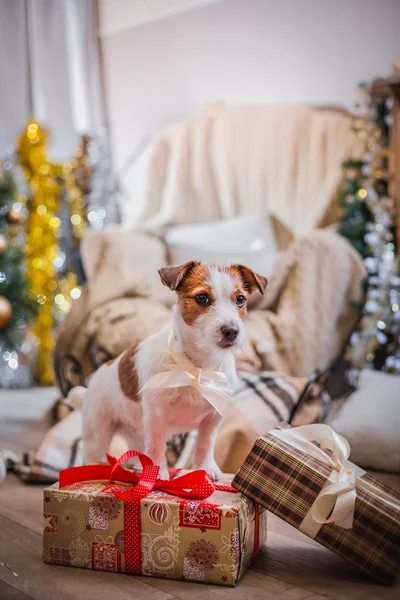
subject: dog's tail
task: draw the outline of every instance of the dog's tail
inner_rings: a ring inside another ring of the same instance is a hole
[[[65,353],[57,355],[55,359],[54,368],[57,384],[64,398],[64,404],[74,409],[81,409],[86,391],[87,379],[83,367],[78,359],[74,356],[70,354]]]

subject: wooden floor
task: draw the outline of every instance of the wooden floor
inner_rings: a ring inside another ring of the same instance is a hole
[[[236,588],[231,588],[70,568],[45,565],[41,560],[42,526],[42,486],[27,486],[10,474],[4,483],[0,483],[0,563],[5,563],[0,569],[0,600],[7,600],[103,600],[104,598],[145,600],[200,600],[204,599],[227,600],[235,599],[248,600],[317,600],[330,599],[387,600],[400,598],[400,588],[386,588],[372,583],[339,558],[270,514],[268,541],[254,567],[249,570]],[[30,394],[0,392],[0,446],[19,451],[38,444],[46,427],[40,417],[52,398],[52,392]],[[399,489],[399,479],[386,476],[385,480]]]

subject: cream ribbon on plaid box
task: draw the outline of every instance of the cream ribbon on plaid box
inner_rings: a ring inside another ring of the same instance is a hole
[[[384,502],[392,508],[400,510],[400,504],[394,501],[392,496],[374,486],[362,478],[367,472],[347,460],[350,454],[350,446],[346,439],[337,433],[330,427],[324,424],[313,424],[293,428],[272,430],[268,433],[300,451],[305,453],[332,469],[327,481],[300,525],[299,530],[314,539],[324,523],[332,523],[345,529],[351,529],[353,524],[355,505],[357,495],[356,485],[373,495],[377,499]],[[324,452],[329,449],[330,453]]]
[[[162,367],[166,370],[152,376],[141,389],[139,393],[145,390],[165,388],[174,388],[188,386],[195,388],[213,407],[222,417],[232,405],[233,401],[231,396],[228,392],[226,375],[220,370],[203,370],[195,366],[184,353],[178,350],[178,345],[175,338],[174,328],[172,328],[167,347],[164,348],[163,352],[172,362],[163,362]]]

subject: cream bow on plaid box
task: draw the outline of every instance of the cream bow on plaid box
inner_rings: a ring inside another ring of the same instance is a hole
[[[162,363],[162,367],[166,370],[151,377],[141,389],[139,393],[143,391],[151,389],[174,388],[190,386],[197,390],[213,407],[222,417],[234,402],[228,392],[226,375],[221,371],[217,370],[203,370],[194,366],[192,362],[182,352],[174,351],[168,347],[164,349],[164,353],[170,357],[173,362],[169,363]],[[225,389],[221,389],[221,384]]]
[[[357,496],[356,485],[365,490],[394,509],[400,510],[400,506],[390,495],[374,486],[362,477],[367,473],[362,469],[348,460],[350,453],[350,446],[346,439],[337,433],[329,426],[325,424],[313,424],[287,429],[273,429],[269,433],[284,442],[302,452],[306,453],[332,469],[330,476],[299,527],[301,531],[314,539],[324,523],[332,523],[345,529],[351,529],[353,525],[355,506]]]

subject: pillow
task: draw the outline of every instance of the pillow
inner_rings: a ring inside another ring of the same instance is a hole
[[[219,221],[172,227],[166,233],[165,238],[169,251],[170,263],[176,265],[182,264],[190,260],[198,260],[206,264],[214,264],[229,265],[233,263],[242,263],[261,275],[269,277],[272,273],[278,252],[274,231],[270,219],[260,215],[249,215]]]
[[[329,423],[332,428],[348,440],[351,448],[350,460],[361,467],[381,471],[400,472],[400,376],[371,370],[363,370],[360,375],[358,390],[349,396],[342,409]]]
[[[110,274],[111,270],[120,278],[129,289],[127,295],[131,295],[136,288],[150,295],[154,299],[167,304],[174,299],[174,294],[161,283],[157,270],[167,264],[167,253],[164,241],[155,236],[139,230],[127,230],[118,225],[108,227],[102,230],[86,229],[81,246],[81,254],[85,272],[93,298],[99,296],[103,301],[110,296],[115,296],[114,287],[109,285]]]

